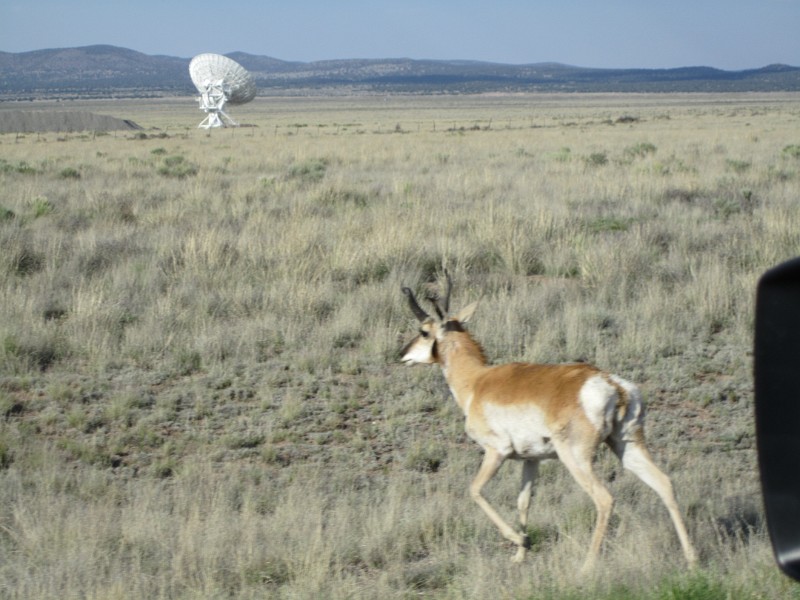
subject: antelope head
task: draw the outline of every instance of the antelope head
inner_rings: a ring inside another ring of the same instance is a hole
[[[438,363],[440,358],[437,347],[449,332],[458,331],[464,331],[460,324],[468,322],[477,306],[477,301],[471,304],[454,316],[449,316],[449,305],[452,286],[452,281],[449,274],[445,272],[447,283],[446,293],[443,299],[437,295],[428,295],[427,300],[431,302],[434,308],[435,316],[429,315],[419,304],[411,289],[403,286],[402,291],[406,296],[412,312],[420,323],[418,335],[407,344],[401,352],[401,361],[407,364],[433,364]]]

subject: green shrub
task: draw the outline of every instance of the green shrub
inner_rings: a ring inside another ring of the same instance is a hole
[[[363,207],[367,205],[369,201],[369,194],[358,190],[346,189],[328,188],[321,193],[317,199],[320,204],[326,206],[333,206],[350,205],[359,207]]]
[[[405,460],[405,466],[409,469],[422,472],[437,472],[446,458],[446,450],[442,445],[431,441],[415,442],[408,450]]]
[[[608,162],[608,157],[607,153],[603,152],[592,153],[584,158],[585,162],[588,166],[595,167],[606,165]]]
[[[174,155],[163,158],[162,164],[158,169],[159,174],[167,177],[182,178],[196,175],[199,170],[198,166],[186,160],[185,156],[179,155]]]
[[[728,169],[738,174],[743,173],[750,169],[752,165],[749,161],[745,161],[732,159],[726,159],[726,165]]]
[[[590,232],[597,233],[603,232],[624,231],[628,230],[632,221],[631,219],[627,218],[608,216],[599,217],[587,223],[587,228]]]
[[[59,172],[59,177],[63,179],[80,179],[81,175],[79,171],[72,167],[68,167],[63,169]]]
[[[629,147],[624,150],[624,155],[629,158],[641,158],[656,153],[657,149],[655,145],[645,142],[643,142]]]
[[[30,165],[25,161],[20,161],[15,164],[13,164],[3,159],[0,159],[0,173],[12,173],[27,174],[27,175],[40,173],[41,171]]]
[[[196,372],[200,370],[202,365],[202,358],[199,352],[190,350],[187,349],[179,352],[176,358],[176,368],[179,374],[185,376]]]
[[[568,147],[563,147],[557,152],[551,155],[553,159],[558,162],[568,162],[571,158],[571,149]]]
[[[373,261],[369,261],[355,268],[350,274],[351,279],[355,284],[360,285],[375,282],[380,282],[386,279],[389,275],[391,271],[391,266],[383,260],[377,260]]]
[[[793,145],[788,145],[783,148],[782,153],[785,156],[789,158],[800,159],[800,144],[791,144]]]
[[[321,181],[324,177],[327,171],[328,163],[327,159],[308,159],[308,160],[292,165],[287,174],[290,179],[296,179],[306,183],[315,183]]]
[[[732,597],[724,586],[715,581],[711,580],[709,576],[703,573],[694,573],[687,578],[673,581],[667,581],[660,585],[655,596],[659,600],[725,600]]]
[[[6,469],[12,464],[13,460],[13,451],[10,445],[4,437],[0,437],[0,470]]]
[[[26,239],[15,242],[12,241],[5,249],[7,260],[7,264],[11,273],[20,276],[26,276],[37,272],[44,268],[45,262],[45,255],[33,248],[33,243]]]
[[[266,438],[262,433],[248,433],[230,434],[224,437],[223,440],[224,444],[229,448],[234,450],[239,449],[250,449],[259,447],[264,443]]]
[[[38,218],[44,216],[53,212],[54,208],[53,204],[49,200],[49,199],[43,196],[35,198],[32,204],[34,218]]]
[[[24,339],[12,334],[7,334],[3,340],[1,359],[6,359],[6,367],[17,368],[23,370],[37,369],[41,371],[45,371],[58,361],[67,357],[69,353],[66,341],[55,334],[49,334],[29,335]]]
[[[176,474],[177,466],[177,461],[172,457],[166,457],[155,461],[151,467],[151,473],[154,478],[159,479],[167,479],[172,477]]]

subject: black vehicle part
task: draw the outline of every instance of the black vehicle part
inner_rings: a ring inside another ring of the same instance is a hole
[[[776,559],[783,572],[800,582],[800,257],[779,265],[763,274],[757,287],[754,358],[756,435],[761,483],[768,528]]]

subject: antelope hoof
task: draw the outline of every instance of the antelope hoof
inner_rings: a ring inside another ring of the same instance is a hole
[[[596,560],[587,560],[583,565],[580,570],[580,576],[586,576],[590,575],[594,572],[596,565]]]
[[[531,547],[531,541],[529,535],[521,534],[521,543],[518,544],[518,548],[516,553],[512,559],[512,562],[517,563],[524,561],[527,552]]]

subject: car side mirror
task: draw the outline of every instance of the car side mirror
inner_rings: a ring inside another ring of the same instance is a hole
[[[783,573],[800,582],[800,258],[795,258],[764,273],[757,286],[754,355],[755,407],[756,437],[761,484],[768,529],[777,562]]]

